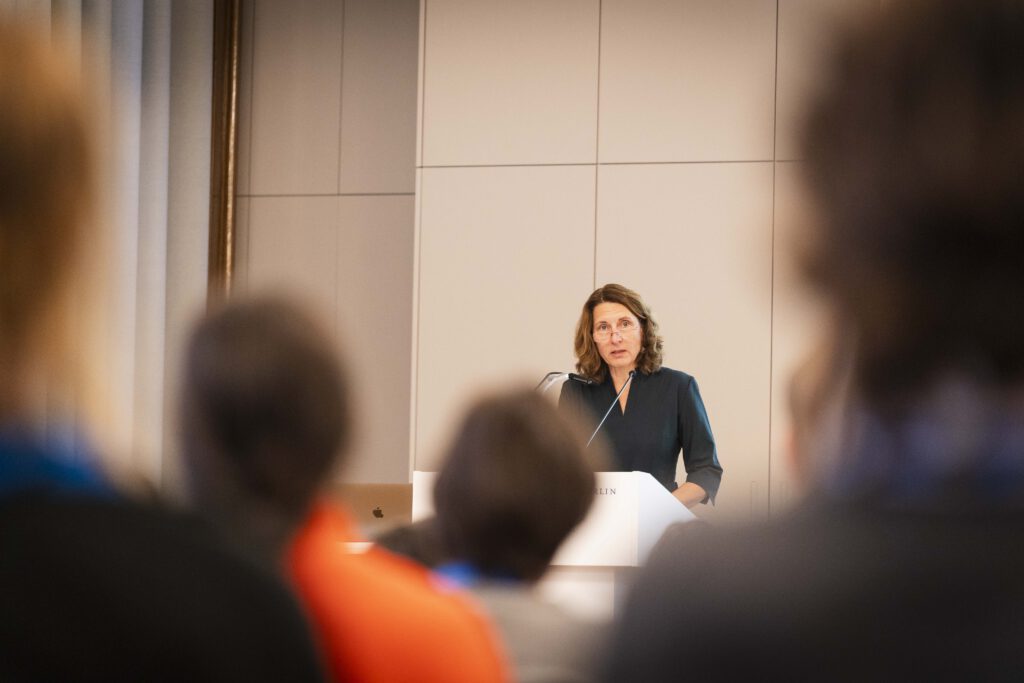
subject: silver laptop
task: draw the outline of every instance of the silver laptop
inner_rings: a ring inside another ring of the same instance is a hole
[[[332,485],[329,492],[333,498],[344,505],[351,513],[363,538],[370,539],[397,526],[411,523],[412,495],[412,484],[360,484],[339,482]]]

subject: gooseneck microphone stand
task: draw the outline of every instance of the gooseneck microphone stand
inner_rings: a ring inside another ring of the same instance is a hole
[[[620,397],[632,380],[637,370],[631,370],[626,381],[621,388],[608,408],[603,417],[590,437],[587,443],[587,448],[589,446],[604,423]]]

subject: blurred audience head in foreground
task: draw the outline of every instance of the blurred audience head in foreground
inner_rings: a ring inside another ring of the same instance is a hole
[[[467,562],[485,578],[534,582],[543,575],[560,544],[584,518],[594,497],[594,471],[586,453],[586,435],[536,392],[525,389],[481,398],[468,411],[449,446],[444,464],[435,484],[434,498],[437,532],[446,555],[457,561]]]
[[[41,381],[53,381],[58,374],[72,372],[70,333],[72,284],[79,266],[95,202],[96,180],[90,113],[82,94],[82,86],[70,59],[38,31],[0,18],[0,418],[4,423],[33,421],[33,392]]]
[[[84,100],[75,62],[61,52],[57,33],[0,20],[0,547],[0,581],[4,588],[0,638],[0,680],[276,680],[319,681],[322,675],[307,626],[292,597],[274,576],[225,550],[218,539],[194,519],[133,501],[118,491],[77,437],[94,407],[81,390],[82,376],[89,370],[80,354],[90,341],[75,333],[93,312],[82,292],[92,283],[82,277],[86,251],[99,237],[90,220],[98,192],[89,109]]]
[[[190,491],[195,505],[217,523],[225,534],[260,561],[280,569],[296,589],[317,631],[331,672],[338,679],[374,683],[408,679],[487,683],[504,679],[505,667],[488,624],[458,595],[438,589],[426,569],[376,548],[356,554],[344,542],[360,540],[346,511],[320,494],[347,449],[352,426],[348,381],[330,337],[314,318],[289,299],[265,297],[233,300],[202,319],[188,344],[181,404],[182,442]]]
[[[991,496],[1024,494],[1022,454],[1008,452],[1024,405],[1024,319],[1015,303],[1024,298],[1024,50],[1024,5],[1009,1],[954,2],[893,2],[847,30],[836,47],[808,112],[802,142],[804,173],[818,220],[803,255],[809,279],[830,306],[835,325],[834,366],[844,370],[821,374],[834,393],[845,392],[844,423],[822,483],[828,492],[846,495],[879,488],[898,498],[942,493]],[[1001,475],[1013,472],[1013,486]]]
[[[783,679],[788,680],[1000,680],[1024,668],[1024,602],[1019,585],[1024,559],[1019,541],[1024,529],[1024,318],[1018,310],[1024,288],[1024,3],[1004,0],[906,0],[870,6],[871,12],[843,29],[809,107],[801,157],[816,221],[804,254],[808,275],[830,309],[834,324],[828,344],[800,370],[793,387],[799,459],[815,495],[790,514],[730,532],[685,526],[669,531],[632,588],[605,680],[677,681],[681,671],[701,680]]]
[[[229,305],[200,322],[187,347],[181,403],[182,439],[189,491],[195,504],[250,550],[275,562],[284,551],[284,544],[305,518],[314,499],[345,451],[352,428],[349,407],[348,384],[329,336],[314,318],[282,298],[262,298]]]
[[[547,600],[533,585],[545,574],[560,545],[584,518],[594,500],[595,474],[603,454],[598,448],[588,455],[585,432],[534,390],[522,389],[482,397],[469,408],[451,443],[434,489],[435,527],[442,549],[451,560],[436,570],[444,578],[471,591],[498,628],[513,667],[514,679],[526,683],[553,683],[592,680],[596,653],[606,636],[600,623],[583,621]]]

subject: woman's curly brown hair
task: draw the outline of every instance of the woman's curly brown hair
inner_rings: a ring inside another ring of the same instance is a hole
[[[609,283],[595,290],[588,298],[584,305],[576,327],[574,348],[577,359],[576,369],[579,374],[599,382],[603,382],[607,374],[607,365],[601,357],[593,337],[593,311],[599,303],[616,303],[625,306],[640,322],[642,330],[641,350],[637,358],[637,370],[646,375],[658,371],[662,367],[663,351],[663,338],[658,334],[659,328],[648,307],[637,293],[619,284]]]

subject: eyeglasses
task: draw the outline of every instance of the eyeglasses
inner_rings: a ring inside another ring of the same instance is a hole
[[[596,325],[593,334],[594,340],[602,343],[610,339],[612,335],[618,333],[622,338],[636,333],[640,328],[639,324],[634,318],[623,318],[615,323],[614,328],[608,322],[601,322]]]

